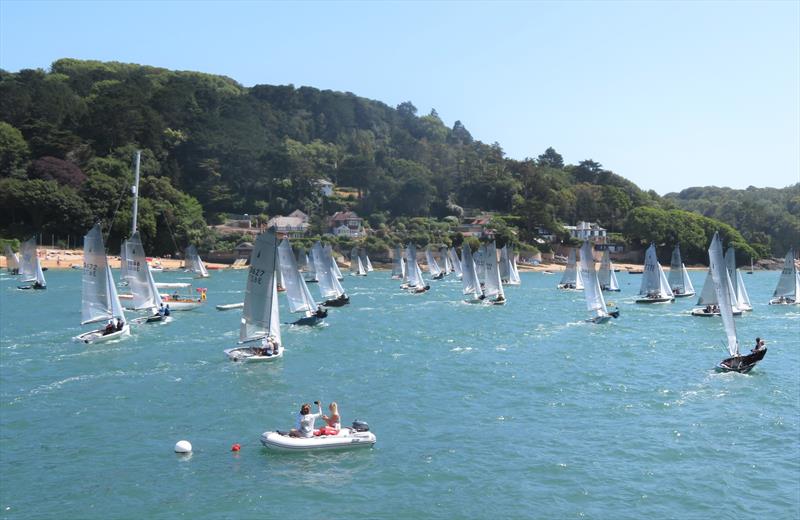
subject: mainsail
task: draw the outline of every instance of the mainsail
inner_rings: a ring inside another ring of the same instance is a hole
[[[442,271],[440,267],[436,261],[430,248],[428,245],[425,252],[427,265],[428,265],[428,270],[431,277],[437,277],[441,275]]]
[[[584,288],[583,280],[580,273],[577,269],[576,256],[576,251],[574,248],[570,248],[566,267],[559,285],[564,287],[568,287],[580,290]]]
[[[278,262],[283,281],[283,286],[286,290],[287,299],[289,304],[289,308],[291,313],[304,312],[309,313],[316,309],[316,305],[305,282],[299,272],[297,268],[294,255],[290,244],[287,239],[284,239],[278,248]]]
[[[409,244],[406,250],[407,262],[408,270],[407,268],[408,280],[408,284],[409,288],[423,288],[425,284],[422,275],[421,270],[416,260],[417,251],[415,244]]]
[[[725,253],[724,258],[729,278],[732,286],[735,299],[740,310],[752,310],[749,297],[740,273],[736,266],[735,249],[731,243]]]
[[[495,242],[493,241],[486,246],[484,258],[485,272],[485,279],[484,294],[487,298],[491,297],[504,298],[504,293],[501,281],[497,258],[497,254]]]
[[[365,248],[361,248],[359,253],[359,257],[364,268],[366,272],[371,272],[374,270]]]
[[[333,256],[333,252],[331,244],[326,244],[323,249],[323,253],[325,258],[331,258],[330,266],[334,277],[338,280],[342,280],[343,276]]]
[[[447,248],[444,246],[439,249],[439,260],[442,265],[442,269],[445,275],[447,275],[453,272],[453,266],[451,261],[449,257]]]
[[[186,268],[197,276],[204,278],[209,276],[208,272],[197,251],[196,247],[193,245],[189,245],[185,251]]]
[[[722,319],[728,342],[728,350],[732,356],[739,356],[739,347],[733,315],[733,309],[730,302],[732,297],[729,293],[731,286],[728,276],[721,243],[718,233],[716,231],[709,248],[710,270],[716,295],[720,309],[720,314]]]
[[[459,279],[462,277],[462,268],[461,261],[459,258],[455,247],[451,247],[448,252],[453,268],[453,269]]]
[[[584,291],[587,309],[598,317],[603,317],[608,316],[608,313],[600,285],[595,268],[595,264],[592,249],[592,245],[586,240],[580,249],[580,269],[581,275],[584,285]]]
[[[366,276],[367,272],[363,262],[362,257],[359,253],[359,247],[353,247],[351,251],[350,258],[350,270],[352,275],[357,276]]]
[[[598,281],[602,290],[613,291],[619,291],[620,289],[610,256],[609,250],[605,249],[601,260],[600,269],[598,275]]]
[[[664,298],[668,297],[670,298],[675,297],[670,287],[662,268],[658,262],[656,252],[655,245],[652,243],[646,252],[643,276],[640,288],[639,295],[646,296]]]
[[[476,266],[473,260],[470,246],[465,243],[462,246],[461,268],[462,270],[462,282],[463,294],[477,299],[483,294],[476,273]]]
[[[82,299],[81,324],[85,324],[108,320],[114,318],[124,319],[124,313],[120,304],[113,278],[107,261],[100,224],[96,224],[84,238],[83,270],[82,277]]]
[[[5,245],[5,253],[7,264],[7,270],[11,272],[15,272],[19,270],[20,264],[19,256],[15,253],[13,251],[9,245]]]
[[[21,281],[26,282],[31,282],[36,280],[37,276],[37,270],[36,265],[38,262],[38,258],[36,246],[36,240],[34,236],[21,244],[21,262],[20,273],[22,276]]]
[[[333,273],[332,265],[334,261],[332,257],[331,250],[327,247],[323,249],[320,242],[316,242],[312,249],[313,255],[320,293],[323,299],[337,298],[345,293],[341,284],[337,278]]]
[[[800,294],[800,274],[797,270],[794,259],[794,250],[790,249],[786,254],[783,268],[777,285],[773,295],[774,298],[785,298],[795,302]]]
[[[250,341],[272,336],[280,343],[280,333],[275,272],[277,253],[277,242],[275,229],[271,228],[258,236],[251,253],[243,312],[241,320],[240,333],[240,342]]]
[[[508,249],[507,245],[504,245],[500,252],[500,262],[499,264],[501,280],[508,285],[520,285],[520,278],[517,269],[514,255],[510,255]]]
[[[160,309],[162,300],[146,260],[146,255],[138,231],[123,243],[124,256],[126,265],[124,272],[133,297],[133,310],[151,310],[156,311]]]
[[[391,279],[401,279],[405,278],[405,264],[403,258],[401,246],[397,245],[395,249],[393,257]]]

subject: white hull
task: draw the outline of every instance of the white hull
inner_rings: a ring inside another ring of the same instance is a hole
[[[691,316],[702,317],[720,317],[721,315],[719,311],[708,312],[703,308],[696,308],[691,311]],[[742,316],[742,311],[737,309],[733,309],[732,312],[733,316]]]
[[[195,309],[201,306],[203,302],[197,301],[171,301],[165,299],[164,302],[165,306],[169,304],[170,311],[186,311]]]
[[[120,331],[116,331],[109,334],[103,335],[104,329],[100,329],[87,332],[73,338],[75,341],[87,344],[105,342],[117,339],[121,339],[126,336],[130,336],[130,326],[127,322]]]
[[[371,448],[376,442],[376,436],[371,432],[358,432],[348,428],[342,428],[336,436],[323,436],[307,438],[292,437],[273,431],[264,432],[261,436],[261,441],[264,446],[273,450],[294,452],[299,451],[311,451],[334,450],[361,448]]]
[[[216,309],[221,311],[235,309],[244,307],[244,302],[238,303],[224,304],[216,305]]]
[[[674,297],[677,298],[690,297],[695,295],[696,294],[695,292],[681,293],[677,293],[673,291]]]
[[[274,361],[283,357],[284,349],[281,345],[278,349],[278,353],[270,356],[255,354],[255,348],[261,348],[259,347],[238,347],[224,350],[224,352],[231,361],[252,362],[265,362]]]
[[[769,305],[793,305],[800,304],[800,301],[792,300],[791,297],[785,297],[783,298],[774,298],[769,301]]]

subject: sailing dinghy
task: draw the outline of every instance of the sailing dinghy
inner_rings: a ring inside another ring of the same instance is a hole
[[[19,274],[20,266],[20,261],[19,256],[15,253],[13,251],[9,245],[6,245],[5,248],[6,264],[6,268],[9,274],[15,275]]]
[[[402,280],[406,278],[406,268],[401,246],[397,245],[395,249],[393,256],[391,279]]]
[[[226,349],[225,354],[231,361],[258,362],[273,361],[282,357],[284,350],[281,340],[277,285],[275,274],[278,248],[275,228],[273,227],[257,237],[251,253],[243,312],[241,320],[239,342],[242,346]]]
[[[38,256],[35,237],[33,237],[22,244],[21,248],[22,258],[20,272],[23,283],[28,283],[29,285],[18,286],[18,289],[25,290],[42,290],[46,289],[46,282]]]
[[[337,280],[341,281],[343,280],[343,276],[339,267],[333,255],[333,250],[331,244],[326,244],[323,249],[323,253],[326,258],[331,258],[330,266],[333,273]]]
[[[147,311],[150,315],[135,320],[136,323],[149,323],[168,322],[172,320],[163,304],[162,299],[152,275],[151,268],[147,262],[143,247],[138,230],[121,245],[125,262],[123,271],[125,279],[131,291],[131,298],[126,300],[129,310]]]
[[[367,276],[367,271],[365,266],[359,253],[358,247],[353,247],[351,251],[350,258],[350,272],[352,276]]]
[[[327,311],[319,308],[313,299],[307,286],[296,265],[294,255],[288,240],[284,239],[278,248],[279,268],[282,274],[283,282],[291,313],[303,313],[304,316],[293,323],[295,325],[307,325],[312,326],[320,323],[327,315]]]
[[[725,253],[724,258],[735,298],[737,308],[742,311],[752,311],[752,306],[740,272],[736,267],[735,252],[733,245],[731,243]]]
[[[453,265],[449,257],[447,247],[442,246],[439,251],[439,261],[442,265],[442,270],[445,276],[446,276],[453,272]]]
[[[100,225],[96,224],[84,238],[84,251],[83,260],[81,325],[102,322],[108,322],[105,327],[80,334],[73,339],[86,344],[110,341],[130,335],[130,325],[125,322],[124,312],[118,297],[114,280],[107,259]]]
[[[312,249],[313,257],[320,294],[324,300],[323,305],[327,307],[340,307],[349,304],[349,299],[337,277],[334,274],[333,265],[336,263],[332,256],[332,248],[322,248],[320,242],[316,242]]]
[[[730,356],[719,363],[717,368],[723,371],[733,371],[741,373],[748,373],[765,356],[767,351],[766,347],[759,346],[746,355],[741,355],[733,315],[733,309],[731,303],[732,297],[728,292],[732,289],[723,255],[722,246],[718,233],[715,232],[709,250],[710,268],[714,287],[719,303],[720,313],[727,338],[727,346]]]
[[[432,252],[430,246],[427,246],[425,253],[426,257],[426,261],[431,279],[435,280],[439,280],[444,277],[444,273],[434,257]]]
[[[486,246],[484,258],[485,277],[484,278],[484,295],[485,299],[494,298],[488,301],[494,305],[504,305],[506,301],[500,275],[495,242],[493,241]]]
[[[597,276],[602,291],[619,292],[620,289],[613,265],[610,259],[610,254],[608,249],[605,249],[601,260],[600,269]]]
[[[430,289],[430,286],[425,284],[420,266],[416,260],[417,252],[415,244],[409,244],[406,250],[408,271],[408,282],[405,288],[410,292],[417,294],[423,293]]]
[[[674,301],[674,295],[670,287],[662,268],[658,262],[656,252],[655,245],[652,243],[646,252],[645,259],[644,271],[639,293],[640,298],[635,299],[636,303],[664,303]]]
[[[720,308],[716,291],[714,285],[711,269],[709,268],[700,296],[696,304],[698,306],[691,311],[691,315],[697,317],[709,317],[720,316]],[[731,299],[730,302],[733,316],[741,316],[743,312],[739,309],[735,300],[735,293],[731,285],[727,293]],[[728,277],[726,283],[731,284],[730,279]]]
[[[521,281],[517,269],[515,256],[509,254],[507,245],[504,245],[500,252],[499,270],[502,283],[506,285],[520,285]]]
[[[570,248],[568,259],[562,278],[557,287],[558,289],[577,290],[582,290],[584,287],[581,275],[577,268],[576,257],[576,251],[574,248]]]
[[[453,269],[456,274],[457,278],[462,279],[462,264],[459,258],[455,247],[451,247],[448,251],[449,256],[453,267]]]
[[[783,268],[777,285],[772,298],[769,302],[770,305],[783,305],[800,304],[798,297],[800,294],[800,274],[796,267],[794,259],[794,250],[790,249],[786,254]]]
[[[672,253],[668,283],[676,298],[683,297],[689,297],[695,295],[695,290],[690,279],[687,271],[682,261],[680,250],[680,246],[676,245]]]
[[[194,245],[189,245],[185,251],[185,257],[186,269],[194,274],[194,278],[205,278],[209,277],[208,272]]]
[[[477,275],[475,262],[473,261],[471,249],[469,245],[465,243],[462,246],[461,266],[462,274],[462,291],[465,297],[465,301],[471,304],[480,303],[485,299]]]
[[[605,323],[609,321],[611,317],[616,318],[619,316],[619,310],[609,312],[605,302],[595,268],[595,264],[592,251],[592,245],[586,240],[580,250],[580,270],[582,279],[584,283],[584,293],[588,311],[594,315],[586,321],[598,324]]]

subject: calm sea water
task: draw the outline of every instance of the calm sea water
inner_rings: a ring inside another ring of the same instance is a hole
[[[766,306],[779,274],[772,272],[744,276],[755,310],[736,320],[742,343],[748,347],[757,335],[766,338],[769,354],[749,375],[715,373],[713,366],[725,356],[720,320],[688,317],[693,300],[650,306],[632,304],[641,277],[620,273],[621,294],[608,297],[620,305],[622,317],[605,326],[587,325],[582,293],[556,291],[557,275],[522,273],[522,287],[507,289],[508,304],[502,308],[462,304],[459,281],[432,282],[432,291],[418,296],[402,293],[386,271],[343,281],[353,304],[331,311],[326,327],[283,330],[286,358],[266,366],[229,363],[221,351],[236,344],[240,311],[216,312],[214,304],[242,301],[245,271],[216,272],[199,284],[209,288],[209,305],[201,310],[176,314],[171,325],[138,327],[129,340],[90,347],[70,341],[79,332],[80,272],[48,272],[47,292],[21,292],[12,278],[0,278],[0,518],[271,518],[357,515],[363,518],[798,518],[800,514],[800,309]],[[366,420],[379,439],[373,450],[320,454],[276,454],[261,447],[258,436],[267,429],[291,427],[301,402],[338,400],[345,421]],[[189,458],[173,454],[173,445],[182,438],[192,441],[195,453]],[[184,273],[162,273],[159,281],[184,280]],[[706,273],[691,275],[699,291]],[[229,451],[233,442],[243,445],[239,454]]]

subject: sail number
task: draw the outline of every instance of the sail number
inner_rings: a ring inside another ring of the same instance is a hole
[[[263,269],[258,269],[251,266],[249,270],[249,277],[251,282],[261,285],[263,276],[267,272]]]
[[[97,272],[98,266],[99,265],[95,264],[84,262],[83,269],[83,273],[90,276],[96,276]]]
[[[131,260],[127,260],[127,269],[130,271],[134,271],[138,272],[140,269],[141,264],[139,261]]]

